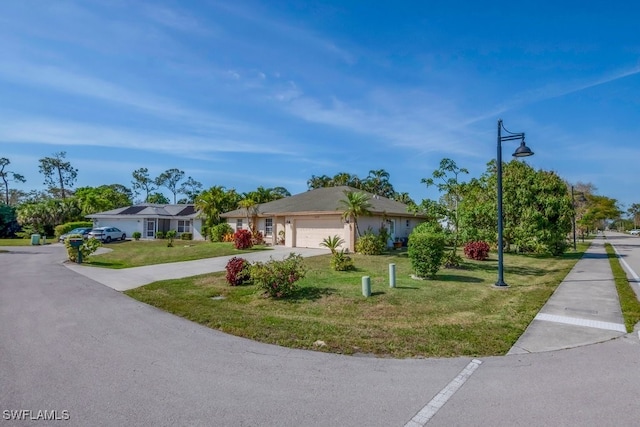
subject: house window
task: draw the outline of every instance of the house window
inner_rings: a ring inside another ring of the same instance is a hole
[[[408,218],[406,221],[406,227],[410,227],[410,221]]]
[[[265,236],[267,237],[271,237],[273,232],[273,219],[271,218],[266,218],[265,221]]]
[[[188,220],[178,220],[177,232],[180,233],[189,233],[190,231],[190,221]]]
[[[237,219],[236,222],[236,230],[238,230],[242,229],[243,225],[243,220],[241,219]]]

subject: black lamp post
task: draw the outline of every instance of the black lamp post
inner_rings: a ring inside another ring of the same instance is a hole
[[[513,154],[514,157],[526,157],[534,154],[525,144],[525,133],[514,133],[509,131],[504,128],[502,119],[499,119],[497,125],[497,180],[498,224],[498,279],[494,286],[499,287],[505,287],[509,286],[504,281],[503,256],[503,218],[502,207],[503,203],[502,176],[502,141],[520,140],[520,145]],[[503,130],[507,135],[501,135]]]

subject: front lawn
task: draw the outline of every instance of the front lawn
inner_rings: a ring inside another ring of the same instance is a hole
[[[576,253],[570,252],[560,257],[505,254],[505,281],[511,286],[507,289],[495,288],[497,266],[496,255],[492,254],[492,260],[480,262],[465,260],[464,269],[441,269],[435,280],[415,280],[410,277],[412,270],[406,252],[377,256],[353,255],[357,272],[335,272],[329,269],[329,255],[304,259],[309,271],[300,283],[301,289],[294,298],[279,301],[266,298],[253,286],[230,287],[226,282],[224,272],[183,279],[158,282],[125,292],[134,298],[212,328],[258,341],[291,347],[349,354],[369,354],[392,357],[437,357],[502,355],[509,350],[575,263],[581,258],[589,244],[580,244]],[[366,299],[361,292],[361,276],[371,276],[372,296]],[[388,263],[396,263],[397,277],[395,290],[388,286]]]
[[[31,239],[21,238],[10,239],[9,237],[4,239],[0,239],[0,246],[31,246]],[[58,242],[52,237],[46,239],[47,244]],[[42,237],[40,240],[40,244],[44,243]]]
[[[117,269],[192,260],[231,255],[235,255],[260,250],[270,250],[264,246],[257,246],[249,250],[240,251],[235,249],[232,243],[174,240],[174,247],[167,247],[168,240],[138,241],[119,241],[102,245],[106,248],[113,250],[103,254],[90,256],[86,261],[87,265],[111,268]]]

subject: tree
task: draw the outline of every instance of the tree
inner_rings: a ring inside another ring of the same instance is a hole
[[[357,221],[359,217],[371,215],[369,197],[366,193],[344,190],[345,198],[338,201],[343,208],[342,219],[347,220],[352,219],[356,229],[357,235],[360,236],[360,233]]]
[[[315,189],[328,187],[332,186],[331,181],[332,181],[330,177],[326,175],[318,176],[312,175],[312,177],[307,181],[308,189]]]
[[[635,228],[639,227],[640,221],[640,203],[634,203],[628,208],[627,212],[630,216]]]
[[[4,169],[10,164],[10,159],[2,157],[0,160],[0,177],[3,181],[5,197],[5,205],[11,205],[11,201],[9,187],[9,182],[21,182],[25,184],[26,180],[23,175],[10,171]]]
[[[573,211],[572,201],[565,183],[555,173],[542,170],[537,171],[525,163],[515,160],[503,165],[503,211],[505,248],[508,252],[513,244],[522,252],[538,252],[547,251],[556,255],[563,250],[566,244],[566,237],[571,230]],[[487,172],[481,177],[461,186],[461,200],[458,206],[460,227],[465,240],[478,240],[495,241],[497,230],[496,163],[494,160],[488,164]]]
[[[393,198],[395,191],[393,187],[389,181],[390,176],[388,172],[383,169],[377,170],[370,170],[368,177],[364,181],[362,185],[363,189],[372,193],[380,196],[389,198]]]
[[[133,190],[136,195],[143,193],[145,194],[144,201],[150,203],[149,198],[152,192],[158,188],[155,183],[155,180],[150,177],[149,172],[147,168],[139,168],[141,169],[134,170],[132,174],[133,178],[132,185]]]
[[[120,184],[112,184],[110,185],[104,185],[97,187],[83,187],[76,189],[74,196],[78,201],[84,215],[92,214],[98,212],[110,210],[131,205],[133,203],[132,199],[133,195],[131,190]]]
[[[259,213],[259,205],[256,201],[249,197],[246,197],[238,202],[238,207],[245,210],[246,218],[250,228],[251,233],[255,236],[257,231],[257,217]]]
[[[260,204],[265,203],[287,197],[291,195],[284,187],[269,188],[265,188],[261,186],[255,190],[248,193],[243,193],[243,198],[253,200],[255,203]]]
[[[195,200],[195,207],[200,212],[199,214],[204,220],[204,226],[208,229],[220,223],[220,214],[237,208],[240,198],[237,192],[233,189],[227,190],[222,186],[214,186],[199,194]]]
[[[167,170],[159,175],[155,180],[155,184],[159,187],[166,187],[173,195],[173,203],[176,204],[176,196],[178,192],[178,186],[179,182],[183,179],[185,172],[178,169],[174,168]]]
[[[435,185],[442,194],[440,202],[448,224],[453,225],[453,244],[451,260],[455,260],[459,239],[459,221],[458,206],[461,200],[461,185],[459,181],[459,174],[469,174],[467,169],[458,167],[454,161],[445,157],[440,163],[440,167],[432,173],[432,178],[424,178],[420,181],[428,187]]]
[[[44,184],[48,186],[50,192],[54,194],[59,190],[61,199],[66,199],[67,195],[67,190],[64,186],[70,187],[74,184],[77,178],[77,169],[73,168],[70,162],[64,161],[67,152],[61,152],[55,153],[53,157],[45,157],[39,160],[39,172],[45,176]]]
[[[179,193],[188,196],[184,202],[185,203],[193,203],[203,187],[202,183],[194,180],[190,175],[185,182],[183,182],[179,189]]]
[[[163,194],[158,192],[157,192],[150,194],[147,198],[147,203],[156,204],[169,204],[170,200]]]

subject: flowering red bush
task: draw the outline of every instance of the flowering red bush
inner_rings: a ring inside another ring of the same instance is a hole
[[[487,259],[489,253],[490,247],[488,243],[483,241],[475,241],[473,242],[469,242],[465,245],[464,250],[465,256],[470,259],[478,260],[482,261]]]
[[[240,229],[235,232],[233,236],[234,246],[237,249],[249,249],[253,246],[251,234],[249,230]]]
[[[228,283],[232,286],[236,286],[241,285],[247,283],[251,281],[250,272],[250,263],[246,260],[242,258],[236,257],[232,257],[226,265],[226,279]]]

